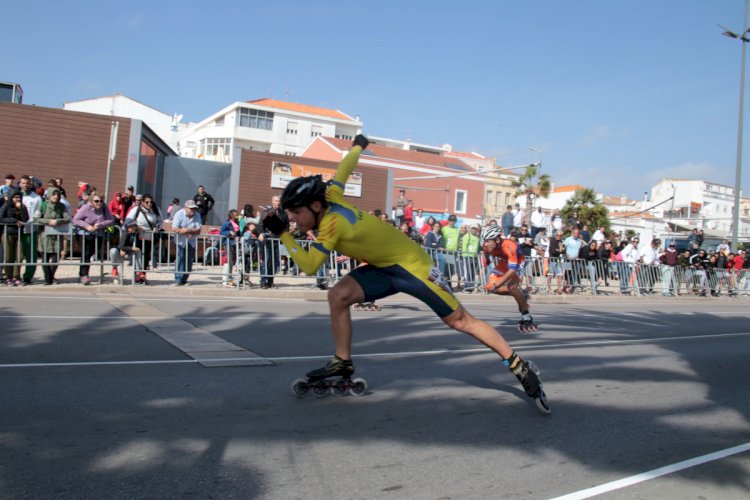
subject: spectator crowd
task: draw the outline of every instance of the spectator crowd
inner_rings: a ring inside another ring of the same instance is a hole
[[[748,294],[747,276],[750,260],[744,249],[732,249],[726,240],[714,248],[705,248],[702,231],[695,229],[689,236],[686,249],[678,251],[674,241],[641,242],[637,235],[627,238],[599,227],[592,233],[575,212],[566,221],[556,209],[548,219],[539,207],[528,218],[520,204],[508,205],[500,220],[492,219],[484,224],[459,224],[456,214],[426,215],[401,190],[391,217],[381,209],[370,213],[397,228],[431,255],[435,264],[459,290],[476,291],[493,262],[486,251],[483,235],[492,235],[492,239],[515,238],[519,253],[525,261],[524,279],[529,293],[545,288],[548,294],[571,294],[583,290],[586,281],[594,293],[618,282],[620,294],[647,294],[661,291],[664,295],[691,294],[701,295]],[[24,286],[33,283],[37,267],[41,267],[45,286],[57,283],[56,272],[61,259],[71,258],[74,251],[79,255],[78,278],[82,285],[90,285],[89,271],[92,260],[111,262],[111,279],[117,281],[125,261],[134,263],[136,283],[148,284],[146,273],[169,258],[164,249],[174,248],[174,286],[186,286],[197,257],[198,237],[216,201],[202,186],[183,204],[175,197],[162,213],[151,193],[136,193],[132,185],[114,195],[109,204],[98,189],[81,180],[69,197],[61,178],[51,179],[45,184],[35,176],[7,174],[0,189],[0,265],[0,273],[6,286]],[[273,211],[285,218],[278,195],[273,197],[267,207],[245,204],[241,210],[231,209],[219,230],[211,230],[202,259],[222,266],[223,285],[240,286],[249,270],[257,270],[262,288],[274,288],[275,275],[298,274],[292,258],[262,223],[265,216]],[[315,286],[328,288],[330,269],[349,265],[343,255],[319,269]],[[289,230],[296,239],[312,243],[317,238],[315,232],[301,233],[292,223]]]

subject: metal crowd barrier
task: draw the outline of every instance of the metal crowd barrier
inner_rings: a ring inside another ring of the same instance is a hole
[[[118,269],[118,283],[135,284],[140,273],[147,273],[149,280],[175,282],[178,275],[189,274],[193,281],[237,288],[271,284],[278,277],[303,285],[325,289],[333,285],[360,263],[333,251],[314,276],[305,276],[298,267],[284,245],[276,238],[257,238],[247,232],[246,237],[235,240],[224,238],[214,232],[190,238],[194,245],[177,245],[178,234],[166,231],[140,231],[137,245],[141,252],[121,257],[116,249],[118,232],[100,231],[90,234],[70,224],[58,226],[43,226],[32,224],[18,228],[18,235],[6,224],[1,226],[0,271],[3,281],[19,279],[31,275],[30,269],[42,268],[43,274],[65,275],[65,280],[78,279],[71,271],[59,272],[59,268],[78,268],[78,274],[96,278],[97,283],[108,283],[111,278],[111,266]],[[526,258],[521,286],[531,294],[625,294],[641,296],[660,293],[666,296],[689,295],[747,295],[750,275],[746,270],[702,269],[678,266],[652,265],[596,260],[548,258]],[[469,293],[483,292],[489,271],[478,254],[466,254],[438,249],[425,249],[436,267],[447,277],[454,291]],[[302,247],[309,248],[311,240],[297,240]],[[33,232],[25,233],[27,227],[33,228]]]

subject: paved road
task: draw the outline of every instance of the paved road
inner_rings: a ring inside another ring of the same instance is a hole
[[[500,328],[518,351],[540,365],[554,414],[540,415],[498,358],[468,337],[448,330],[420,304],[402,297],[385,302],[382,313],[355,313],[355,364],[371,388],[365,397],[294,398],[289,391],[291,381],[326,360],[331,353],[326,303],[313,300],[225,296],[171,296],[59,292],[57,296],[10,291],[0,294],[0,498],[396,498],[421,499],[552,498],[604,485],[605,498],[746,498],[750,487],[750,390],[750,329],[746,300],[586,300],[536,303],[533,310],[543,329],[533,336],[514,331],[517,313],[508,301],[467,299],[467,308]],[[219,365],[244,365],[207,367],[203,363],[216,352],[192,340],[190,347],[168,335],[171,328],[235,347],[215,355]],[[653,479],[637,482],[649,471]],[[682,462],[702,457],[696,465]]]

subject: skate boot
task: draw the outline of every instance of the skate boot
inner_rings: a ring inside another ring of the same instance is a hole
[[[505,362],[509,367],[511,371],[518,379],[529,397],[533,398],[538,409],[544,414],[549,414],[551,411],[546,398],[546,395],[542,389],[543,385],[539,377],[540,371],[533,362],[520,359],[514,352],[513,355]],[[514,368],[510,368],[517,358],[518,362]]]
[[[535,323],[532,316],[528,313],[523,315],[521,320],[518,323],[518,331],[524,333],[529,333],[538,331],[539,327],[537,323]]]
[[[322,397],[329,393],[338,396],[342,396],[348,393],[357,396],[365,395],[367,388],[366,380],[360,378],[352,379],[351,377],[355,370],[351,360],[343,360],[335,355],[325,366],[307,373],[307,379],[298,379],[293,382],[291,389],[293,394],[300,397],[305,395],[310,389],[316,397]]]

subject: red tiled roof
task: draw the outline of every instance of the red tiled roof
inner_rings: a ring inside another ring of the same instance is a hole
[[[578,185],[569,185],[565,186],[556,186],[555,185],[553,193],[564,192],[575,191],[580,189],[584,189],[584,186]]]
[[[478,153],[472,152],[467,152],[451,151],[453,152],[449,152],[445,153],[446,156],[450,156],[461,157],[476,159],[488,159]]]
[[[616,217],[620,218],[631,217],[636,217],[644,219],[654,219],[654,215],[648,212],[637,211],[616,211],[614,212],[610,212],[609,216],[614,218]]]
[[[634,201],[636,200],[626,199],[623,203],[622,197],[616,196],[604,196],[602,200],[602,204],[607,205],[632,205],[638,202]]]
[[[251,104],[292,111],[303,113],[311,114],[349,121],[354,121],[351,117],[339,111],[320,107],[283,101],[267,98],[263,98],[261,99],[246,101]]]
[[[391,160],[404,163],[419,164],[446,169],[457,173],[461,169],[449,165],[458,165],[462,168],[465,168],[468,174],[477,173],[458,159],[447,156],[408,150],[374,144],[370,144],[368,148],[377,158]],[[325,137],[325,140],[341,151],[346,151],[350,149],[351,145],[351,141],[337,138]]]

